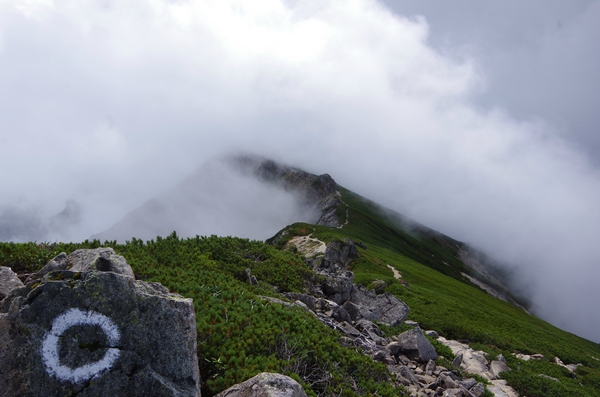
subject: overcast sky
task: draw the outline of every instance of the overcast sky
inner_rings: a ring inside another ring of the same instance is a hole
[[[599,342],[600,316],[598,312],[600,269],[600,135],[596,132],[600,115],[600,1],[561,1],[447,2],[350,0],[346,1],[159,1],[77,1],[25,0],[0,2],[0,237],[16,218],[23,230],[40,230],[73,199],[58,222],[80,221],[60,238],[82,240],[111,226],[129,211],[180,182],[206,160],[235,149],[267,155],[315,173],[330,173],[340,184],[434,228],[520,266],[522,284],[533,293],[537,313],[557,325]]]

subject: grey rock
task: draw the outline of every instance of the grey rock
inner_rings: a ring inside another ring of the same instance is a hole
[[[68,256],[67,260],[70,265],[68,269],[74,272],[81,272],[97,270],[97,271],[112,272],[129,277],[134,278],[134,273],[127,261],[121,255],[117,255],[112,248],[108,247],[109,248],[86,249],[80,249],[75,251]]]
[[[384,345],[383,332],[375,324],[370,321],[365,319],[361,319],[354,324],[355,328],[359,330],[362,334],[366,336],[376,344],[380,345]]]
[[[463,353],[459,353],[452,362],[452,365],[457,368],[459,368],[463,361]]]
[[[359,337],[362,333],[359,331],[347,322],[342,322],[340,325],[341,329],[342,327],[342,332],[351,337]]]
[[[472,386],[469,390],[473,397],[482,397],[485,392],[485,386],[481,383],[477,383],[476,385]]]
[[[490,364],[489,369],[490,367],[490,372],[493,376],[494,378],[498,378],[501,373],[506,371],[510,371],[510,369],[505,362],[499,361],[492,361]]]
[[[43,276],[51,271],[62,270],[67,270],[68,264],[67,254],[64,252],[62,252],[49,261],[45,266],[36,273],[30,276],[27,280],[27,282],[34,280],[41,279]]]
[[[353,241],[347,238],[345,241],[332,241],[327,244],[324,260],[335,267],[344,271],[347,270],[347,266],[355,259],[359,257],[359,254]]]
[[[316,298],[310,295],[303,294],[297,293],[285,293],[284,295],[295,302],[297,300],[303,302],[309,308],[314,311],[315,310],[315,306]]]
[[[407,365],[403,365],[398,368],[398,373],[412,384],[418,385],[419,383],[411,369],[406,366]]]
[[[377,350],[372,356],[372,358],[373,360],[385,363],[389,362],[388,361],[388,357],[389,357],[386,351],[382,350]]]
[[[394,326],[401,324],[408,314],[410,310],[406,304],[393,295],[386,293],[378,295],[360,285],[354,285],[352,290],[351,301],[359,306],[360,316],[371,321],[375,321]]]
[[[436,369],[436,365],[434,361],[433,360],[429,360],[427,363],[425,370],[425,372],[426,374],[431,376],[434,372]]]
[[[499,354],[496,359],[498,360],[496,361],[502,361],[500,362],[506,363],[506,360],[504,356],[502,355],[504,354]]]
[[[360,307],[354,303],[350,301],[346,301],[342,306],[347,312],[349,315],[352,321],[356,321],[358,318],[360,314]]]
[[[216,395],[215,397],[305,397],[307,396],[300,384],[288,376],[272,373],[261,373],[242,383],[235,385]]]
[[[404,322],[406,325],[414,327],[419,327],[419,324],[417,322],[410,320],[408,320]]]
[[[348,271],[339,276],[329,275],[321,286],[323,294],[333,301],[340,305],[350,300],[354,284],[354,276],[352,272]]]
[[[0,381],[3,396],[43,397],[61,395],[102,396],[145,396],[170,397],[199,396],[200,380],[196,347],[196,328],[194,307],[191,300],[170,293],[161,284],[141,282],[114,272],[87,272],[55,271],[47,274],[42,280],[12,291],[0,304]]]
[[[458,382],[461,386],[467,389],[470,389],[477,384],[477,380],[473,378],[466,378],[468,379],[464,379]]]
[[[18,277],[16,273],[13,272],[11,268],[2,266],[0,266],[0,300],[4,299],[13,289],[19,288],[24,286]]]
[[[341,306],[335,306],[333,310],[331,317],[335,319],[336,321],[341,322],[352,322],[352,320],[350,316],[346,310]]]
[[[443,387],[448,389],[449,388],[458,388],[461,386],[450,376],[445,374],[441,374],[439,378],[440,378],[440,382]]]
[[[397,343],[401,352],[409,358],[425,363],[431,360],[435,360],[438,356],[433,346],[423,334],[420,328],[416,327],[399,335]]]
[[[423,332],[425,335],[432,338],[437,339],[439,338],[439,333],[433,330],[427,330]]]

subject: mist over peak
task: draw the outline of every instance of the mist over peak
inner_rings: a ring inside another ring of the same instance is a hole
[[[228,235],[263,240],[271,236],[288,224],[299,221],[314,222],[318,221],[318,212],[307,203],[304,197],[296,191],[265,177],[262,165],[266,163],[266,159],[256,156],[243,155],[219,157],[205,163],[178,184],[164,193],[148,201],[138,208],[129,213],[112,227],[92,237],[102,240],[113,240],[124,241],[133,238],[152,239],[158,236],[165,236],[175,231],[181,236],[186,237],[198,235]]]

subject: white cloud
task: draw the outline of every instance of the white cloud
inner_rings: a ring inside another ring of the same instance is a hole
[[[77,238],[83,239],[108,227],[136,206],[176,184],[197,166],[217,154],[237,148],[268,155],[316,173],[329,173],[341,184],[446,233],[480,246],[498,257],[523,263],[524,280],[535,284],[538,306],[545,317],[597,341],[600,318],[572,309],[583,300],[597,301],[600,293],[592,283],[598,249],[592,239],[600,234],[600,181],[597,170],[571,144],[557,136],[555,126],[544,120],[519,121],[498,107],[484,112],[470,103],[486,84],[478,58],[439,52],[428,43],[429,27],[424,19],[399,17],[372,0],[291,2],[287,1],[209,1],[155,2],[55,2],[50,6],[28,8],[26,13],[9,3],[0,3],[0,177],[7,192],[0,204],[8,204],[21,197],[43,197],[46,214],[59,212],[68,197],[82,202],[85,219]],[[570,287],[556,304],[549,299],[566,284]]]

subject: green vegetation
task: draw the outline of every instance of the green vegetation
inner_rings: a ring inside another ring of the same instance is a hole
[[[377,396],[396,396],[400,391],[392,386],[387,368],[351,348],[342,346],[339,335],[299,308],[287,307],[264,300],[261,296],[281,297],[276,291],[302,291],[306,283],[311,282],[314,274],[303,262],[301,257],[292,253],[278,250],[261,242],[229,237],[199,237],[181,240],[174,234],[145,243],[135,238],[126,244],[102,244],[98,241],[86,241],[80,244],[24,244],[0,243],[0,266],[10,266],[19,271],[36,271],[57,254],[64,251],[68,253],[80,248],[93,248],[109,245],[128,260],[138,278],[162,283],[172,291],[193,299],[196,311],[198,336],[198,353],[202,379],[203,396],[210,396],[262,372],[278,372],[291,376],[301,383],[309,395]],[[245,269],[249,269],[260,280],[259,285],[253,286],[241,280]]]
[[[600,345],[560,330],[516,307],[492,297],[464,279],[460,273],[470,271],[456,255],[463,244],[418,224],[412,223],[396,214],[393,220],[375,204],[339,187],[349,211],[349,223],[341,229],[298,223],[290,226],[268,241],[273,245],[231,237],[198,237],[181,240],[175,235],[145,242],[135,239],[127,243],[88,241],[78,244],[0,243],[0,264],[21,272],[34,272],[61,251],[69,253],[78,248],[112,247],[130,262],[138,278],[160,282],[171,290],[194,299],[197,314],[198,348],[204,395],[209,396],[263,371],[275,371],[290,375],[300,381],[310,395],[397,395],[401,392],[393,388],[386,367],[340,344],[340,336],[300,309],[267,302],[261,296],[281,297],[277,292],[300,291],[317,278],[296,252],[282,250],[293,236],[311,235],[323,241],[351,239],[366,244],[367,248],[358,248],[361,257],[350,265],[357,283],[372,287],[375,280],[384,280],[386,292],[399,296],[411,309],[409,319],[416,321],[425,329],[433,329],[445,337],[469,342],[473,348],[487,352],[492,358],[502,353],[513,370],[502,375],[522,396],[598,396],[600,388]],[[442,356],[438,363],[449,368],[454,355],[446,348],[434,340],[435,347]],[[513,353],[543,354],[543,360],[521,361]],[[582,364],[573,374],[553,362],[557,356],[566,364]],[[243,274],[247,268],[261,281],[254,287],[244,281]],[[406,330],[406,326],[382,327],[386,335],[396,335]],[[402,276],[397,281],[388,265],[396,269]]]

